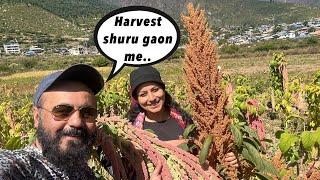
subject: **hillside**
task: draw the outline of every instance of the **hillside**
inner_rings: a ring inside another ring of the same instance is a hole
[[[40,0],[42,1],[36,0],[1,0],[0,3],[12,3],[10,4],[22,3],[35,6],[58,16],[79,26],[85,26],[90,24],[90,27],[96,25],[97,17],[101,18],[100,17],[106,14],[112,10],[116,8],[116,6],[109,5],[101,0],[89,0],[91,1],[83,0]]]
[[[246,25],[253,26],[260,24],[283,22],[291,23],[297,21],[307,20],[311,17],[316,17],[320,16],[320,8],[318,7],[307,6],[296,4],[287,4],[263,2],[255,0],[200,0],[196,1],[192,0],[190,2],[195,2],[206,10],[208,19],[210,24],[217,27],[227,25]],[[104,2],[118,6],[139,5],[144,5],[154,7],[162,10],[166,12],[175,18],[179,18],[180,12],[185,12],[185,4],[190,1],[184,0],[160,0],[156,1],[142,0],[103,0]]]
[[[68,21],[63,18],[49,12],[39,7],[19,3],[11,4],[4,3],[6,4],[0,4],[0,33],[6,34],[11,33],[18,33],[16,34],[25,33],[34,33],[51,35],[64,36],[68,35],[71,36],[79,36],[84,35],[80,28]]]
[[[92,35],[92,31],[100,18],[112,10],[118,7],[133,5],[142,5],[154,7],[164,11],[179,21],[180,13],[186,11],[185,4],[190,1],[184,0],[160,0],[156,1],[142,0],[93,0],[91,1],[81,0],[3,0],[0,3],[0,33],[35,33],[46,34],[56,36],[62,36],[66,35],[75,37],[84,36],[88,37]],[[320,17],[320,7],[316,7],[293,4],[272,3],[253,0],[191,0],[197,3],[206,10],[209,24],[215,27],[219,27],[227,25],[240,25],[253,26],[261,24],[284,22],[288,23],[306,20],[312,17]]]
[[[258,24],[277,23],[283,23],[281,22],[290,23],[300,21],[307,20],[311,17],[320,17],[320,7],[315,7],[296,4],[287,4],[277,3],[261,2],[254,0],[227,0],[229,1],[221,0],[200,0],[200,3],[206,10],[211,23],[212,22],[218,26],[223,25],[243,25],[254,26]]]
[[[274,0],[274,2],[287,3],[294,3],[299,4],[314,5],[320,5],[320,1],[318,0]],[[266,1],[270,2],[270,0],[259,0],[262,1]]]

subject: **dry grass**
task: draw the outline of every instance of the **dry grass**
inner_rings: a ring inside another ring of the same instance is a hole
[[[271,54],[264,57],[233,58],[226,58],[220,59],[219,65],[221,66],[223,72],[231,75],[232,78],[240,74],[248,76],[255,80],[263,78],[266,79],[269,73],[268,61],[273,58]],[[288,55],[285,57],[288,61],[288,66],[289,76],[293,77],[296,76],[303,78],[304,80],[309,79],[314,72],[320,69],[320,54],[305,54],[301,55]],[[32,71],[30,72],[18,73],[7,76],[0,77],[0,86],[6,85],[9,87],[31,92],[33,93],[35,85],[39,83],[41,79],[52,71]],[[175,82],[179,84],[186,83],[183,77],[182,60],[173,60],[169,61],[164,61],[154,66],[160,71],[162,76],[165,81],[171,81]],[[132,67],[126,67],[116,76],[124,76],[129,74],[134,68]],[[105,67],[97,69],[106,78],[109,74],[111,67]]]

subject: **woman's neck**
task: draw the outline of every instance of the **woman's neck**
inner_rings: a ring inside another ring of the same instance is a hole
[[[154,113],[146,112],[146,115],[145,120],[149,122],[162,122],[168,119],[169,117],[169,112],[164,109],[166,108],[163,108],[160,112]]]

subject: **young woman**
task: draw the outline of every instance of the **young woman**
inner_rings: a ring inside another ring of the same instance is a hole
[[[137,69],[133,71],[130,75],[130,83],[131,89],[132,103],[131,108],[129,112],[129,119],[135,127],[142,129],[150,129],[157,135],[160,140],[167,141],[174,145],[179,145],[175,143],[183,142],[184,141],[178,138],[182,135],[184,130],[188,124],[192,123],[190,119],[186,113],[181,113],[184,112],[179,110],[178,106],[173,103],[170,95],[165,90],[165,85],[161,79],[160,74],[156,69],[150,66],[145,66]]]
[[[132,96],[131,103],[131,108],[128,113],[129,119],[135,127],[142,129],[150,129],[157,135],[160,140],[166,141],[172,145],[177,146],[180,144],[186,142],[181,137],[186,126],[192,123],[191,118],[187,114],[180,110],[177,105],[173,102],[171,97],[165,89],[165,85],[161,78],[160,73],[154,68],[150,66],[142,66],[131,72],[130,76],[131,96]],[[238,165],[236,157],[233,153],[228,153],[225,159],[228,165],[237,167]]]

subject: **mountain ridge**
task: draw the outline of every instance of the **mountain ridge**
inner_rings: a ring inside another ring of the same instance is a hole
[[[313,5],[320,5],[320,1],[318,0],[272,0],[273,2],[284,3],[293,3],[298,4]],[[263,1],[270,2],[270,0],[260,0],[258,1]]]
[[[180,14],[186,12],[186,6],[187,0],[160,0],[156,1],[142,0],[94,0],[90,1],[80,0],[40,0],[2,0],[0,3],[3,6],[2,11],[8,6],[13,9],[10,12],[19,11],[23,12],[23,16],[21,16],[19,21],[13,18],[14,12],[10,16],[0,10],[0,33],[13,32],[33,32],[37,33],[39,31],[45,34],[59,35],[68,33],[72,36],[83,36],[78,32],[85,30],[87,36],[91,36],[94,28],[99,19],[109,12],[119,7],[134,5],[141,5],[153,7],[161,10],[172,16],[179,24],[180,18]],[[307,20],[311,17],[320,17],[320,7],[291,4],[263,2],[255,0],[192,0],[195,4],[201,8],[205,9],[207,18],[210,25],[216,28],[233,25],[240,26],[255,26],[260,24],[285,23]],[[33,12],[27,9],[36,8],[39,17],[29,18],[26,17],[32,16]],[[32,22],[40,20],[48,23],[44,25]],[[15,24],[14,26],[9,24],[3,25],[8,22]],[[62,29],[58,28],[66,28],[66,32]]]

